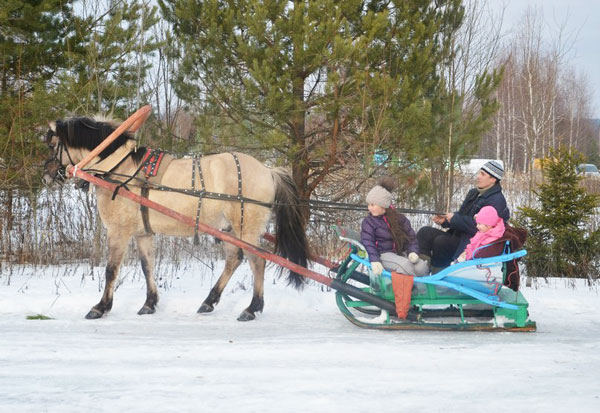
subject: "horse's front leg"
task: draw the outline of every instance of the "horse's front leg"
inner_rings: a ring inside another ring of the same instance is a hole
[[[255,319],[255,312],[262,312],[264,305],[264,301],[263,297],[264,293],[264,285],[265,259],[252,254],[246,254],[254,277],[253,290],[253,296],[250,305],[242,312],[238,318],[238,321],[250,321]]]
[[[242,250],[238,247],[225,243],[224,248],[226,257],[226,261],[224,269],[221,275],[200,307],[197,312],[200,313],[206,313],[214,311],[214,306],[219,302],[221,295],[235,270],[238,268],[242,261],[243,257]]]
[[[94,306],[88,313],[86,316],[87,319],[96,319],[101,317],[112,308],[114,287],[122,260],[127,247],[127,243],[130,237],[125,237],[119,234],[111,234],[109,231],[108,236],[109,252],[108,261],[105,272],[105,287],[103,295],[99,303]]]
[[[158,300],[157,288],[154,277],[154,239],[153,235],[146,235],[144,236],[136,237],[136,241],[138,248],[138,254],[146,281],[147,291],[146,300],[142,308],[138,312],[139,315],[151,314],[155,313]]]

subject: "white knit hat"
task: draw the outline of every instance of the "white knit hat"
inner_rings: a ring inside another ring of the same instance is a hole
[[[480,168],[483,170],[491,176],[497,178],[495,179],[501,180],[503,177],[504,173],[504,169],[502,165],[498,162],[494,160],[492,160],[487,162]]]
[[[375,185],[369,192],[366,197],[367,203],[377,205],[382,207],[386,209],[389,208],[392,202],[393,198],[392,194],[387,190],[379,185]]]

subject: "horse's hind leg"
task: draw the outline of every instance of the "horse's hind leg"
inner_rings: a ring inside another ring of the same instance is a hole
[[[153,235],[148,235],[144,236],[136,237],[136,241],[138,248],[138,254],[146,281],[147,291],[146,300],[142,308],[138,312],[139,315],[152,314],[156,311],[156,305],[158,301],[158,296],[157,289],[154,277],[154,240]]]
[[[200,307],[197,312],[202,313],[212,312],[214,310],[214,306],[219,302],[221,295],[235,270],[238,268],[242,261],[243,255],[241,249],[231,244],[225,243],[224,246],[226,258],[226,261],[224,269],[221,275]]]
[[[249,321],[255,319],[255,312],[262,312],[264,305],[263,292],[264,294],[264,285],[265,259],[252,254],[246,254],[252,271],[254,276],[253,291],[253,296],[250,305],[242,312],[238,318],[238,321]]]
[[[112,308],[114,287],[122,260],[127,247],[127,243],[130,237],[119,234],[112,234],[109,232],[108,236],[109,252],[108,261],[105,272],[105,277],[106,281],[103,295],[99,303],[97,304],[90,310],[86,316],[87,319],[96,319],[101,317]]]

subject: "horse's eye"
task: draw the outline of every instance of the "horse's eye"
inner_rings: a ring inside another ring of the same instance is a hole
[[[45,137],[45,142],[49,144],[53,144],[53,141],[55,137],[58,138],[58,136],[56,132],[54,130],[50,129],[46,132]],[[54,144],[53,147],[55,146]]]

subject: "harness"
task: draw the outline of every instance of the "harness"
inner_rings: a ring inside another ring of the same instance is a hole
[[[174,157],[159,149],[153,150],[148,148],[138,169],[132,178],[136,176],[140,171],[143,172],[143,182],[141,186],[141,197],[148,199],[150,187],[149,184],[153,183],[160,184],[169,165],[174,159]],[[150,235],[154,234],[149,221],[149,212],[147,207],[141,204],[140,205],[140,209],[145,232]],[[125,181],[129,182],[130,180]]]
[[[192,155],[192,169],[191,190],[169,188],[161,185],[163,177],[171,162],[177,158],[167,152],[159,149],[147,149],[139,166],[133,174],[123,181],[119,183],[112,196],[113,201],[121,187],[126,187],[133,180],[140,182],[141,197],[148,198],[150,190],[168,190],[198,197],[198,203],[196,215],[196,223],[194,237],[194,244],[199,245],[198,223],[199,224],[203,198],[219,199],[231,201],[236,200],[240,202],[241,213],[240,224],[240,237],[243,232],[244,216],[244,202],[249,200],[242,196],[242,179],[241,168],[238,157],[235,153],[231,153],[236,166],[238,182],[238,196],[226,194],[217,194],[207,191],[201,164],[202,155]],[[133,148],[122,148],[128,152],[124,155],[115,153],[104,160],[94,165],[93,171],[107,175],[119,175],[111,172],[133,153]],[[150,235],[154,234],[149,219],[149,209],[145,206],[140,204],[140,209],[145,232]],[[270,208],[272,204],[263,203],[259,201],[254,201]],[[198,189],[196,183],[197,179],[201,185]],[[198,179],[195,177],[198,172]]]
[[[149,184],[160,186],[164,174],[169,165],[175,158],[164,151],[148,149],[143,159],[144,159],[140,167],[132,177],[136,175],[140,170],[144,172],[144,176],[145,180],[141,187],[141,197],[148,198],[150,188]],[[207,193],[201,163],[202,154],[192,156],[192,167],[191,190],[193,193],[198,195],[198,203],[195,223],[194,244],[198,246],[199,240],[198,225],[200,221],[202,202]],[[245,199],[242,195],[242,179],[241,168],[238,157],[235,153],[231,153],[236,166],[238,182],[238,194],[236,198],[240,203],[241,212],[240,225],[240,237],[242,236],[244,223],[244,203]],[[148,210],[146,206],[141,205],[140,208],[145,231],[149,234],[154,234],[149,223]],[[196,171],[198,171],[198,179],[200,183],[199,191],[196,187]]]

